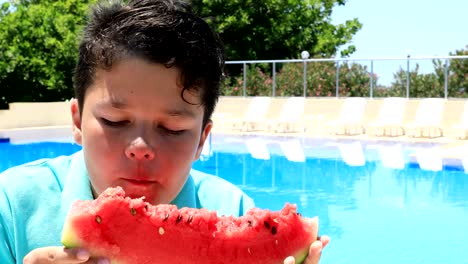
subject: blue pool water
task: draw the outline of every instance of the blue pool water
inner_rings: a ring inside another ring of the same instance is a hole
[[[320,233],[329,235],[332,240],[324,252],[321,264],[357,263],[361,264],[388,263],[460,264],[468,262],[468,176],[460,163],[448,162],[437,156],[436,145],[426,144],[369,141],[304,139],[280,137],[259,137],[215,135],[211,138],[200,160],[195,163],[194,168],[223,177],[239,186],[255,200],[258,207],[279,210],[286,202],[297,203],[299,212],[306,216],[318,216],[320,220]],[[39,143],[25,144],[0,143],[0,171],[15,165],[42,157],[51,157],[75,152],[81,147],[70,143]]]

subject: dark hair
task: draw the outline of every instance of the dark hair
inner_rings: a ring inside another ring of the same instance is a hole
[[[203,19],[194,14],[188,4],[179,0],[134,0],[125,5],[122,1],[105,1],[96,5],[92,10],[87,24],[84,29],[82,38],[79,48],[79,57],[74,76],[75,96],[82,112],[86,90],[93,83],[97,68],[109,70],[113,64],[127,58],[134,57],[140,58],[153,63],[159,63],[169,67],[176,67],[180,70],[183,86],[181,96],[184,100],[184,91],[194,90],[199,92],[204,110],[204,126],[211,117],[218,99],[225,57],[223,46],[218,36]]]

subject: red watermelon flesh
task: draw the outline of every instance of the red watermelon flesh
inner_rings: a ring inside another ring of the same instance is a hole
[[[306,256],[311,243],[318,238],[318,219],[301,217],[296,211],[296,205],[286,204],[281,211],[272,211],[255,208],[251,209],[243,217],[217,216],[216,212],[203,209],[183,208],[177,209],[176,205],[152,205],[141,199],[133,199],[126,197],[122,188],[108,188],[94,201],[76,201],[72,206],[65,223],[62,235],[62,243],[68,248],[77,247],[88,248],[94,256],[104,256],[119,264],[179,263],[204,264],[244,264],[248,263],[279,264],[288,256],[295,256],[297,263],[302,262]]]

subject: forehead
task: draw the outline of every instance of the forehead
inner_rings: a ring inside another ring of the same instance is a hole
[[[89,87],[86,97],[88,101],[89,94],[93,94],[94,99],[108,102],[117,108],[122,108],[131,105],[137,105],[146,104],[147,108],[157,105],[164,106],[168,106],[172,105],[177,106],[192,107],[201,105],[201,99],[199,91],[194,89],[183,89],[182,81],[182,77],[179,69],[175,67],[167,67],[161,64],[148,62],[140,59],[133,58],[127,59],[115,64],[109,70],[99,69],[96,71],[94,83]]]

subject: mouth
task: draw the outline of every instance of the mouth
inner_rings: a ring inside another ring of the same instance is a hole
[[[157,183],[154,181],[143,180],[133,179],[124,179],[126,178],[122,179],[129,184],[135,186],[139,186],[143,187],[153,185]]]

